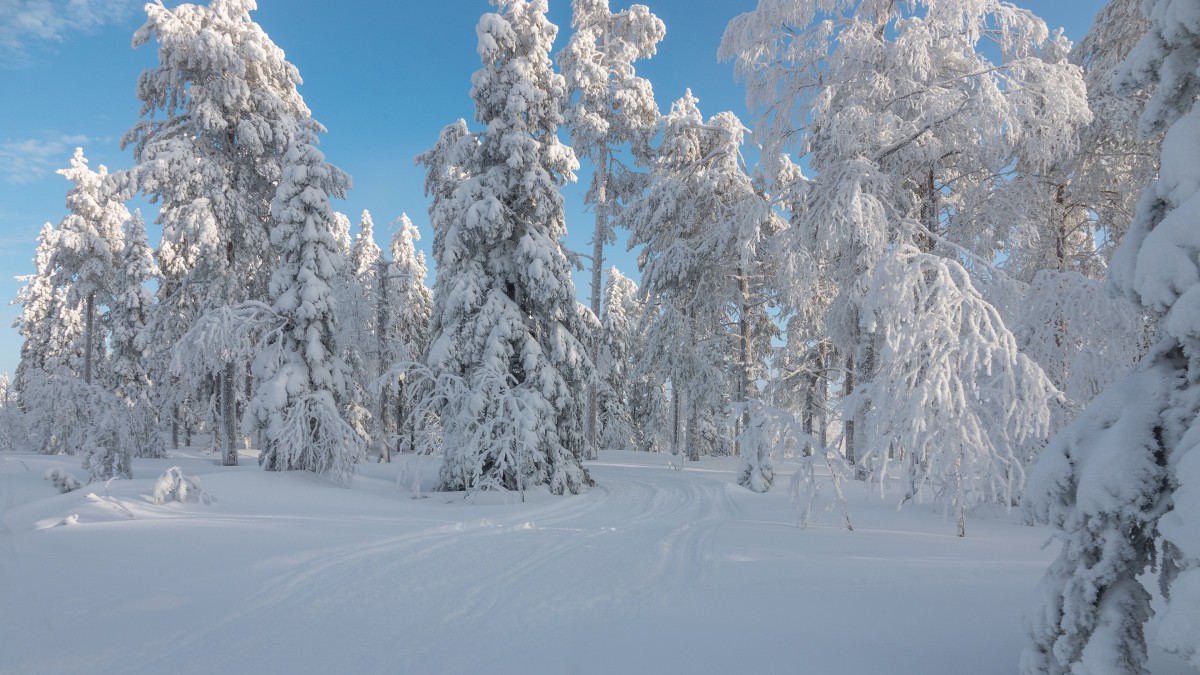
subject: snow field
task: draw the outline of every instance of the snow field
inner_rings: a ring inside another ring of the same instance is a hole
[[[240,468],[225,468],[212,455],[179,451],[170,459],[137,461],[133,480],[116,480],[60,495],[42,475],[57,466],[82,477],[77,458],[6,452],[0,463],[0,673],[525,673],[754,672],[1012,674],[1023,641],[1020,612],[1055,551],[1041,548],[1050,530],[1022,526],[1016,514],[977,514],[966,539],[955,537],[955,524],[923,505],[897,509],[856,484],[848,487],[855,532],[840,529],[836,512],[805,529],[796,528],[797,510],[782,488],[761,496],[735,486],[736,459],[707,459],[672,470],[665,455],[613,452],[588,466],[598,486],[579,496],[552,497],[543,488],[520,495],[411,492],[414,481],[427,491],[436,483],[438,459],[404,456],[391,465],[367,464],[351,489],[342,489],[306,472],[262,472],[247,453]],[[150,497],[156,478],[177,465],[217,501],[154,504]],[[794,466],[782,462],[783,486]],[[55,526],[75,514],[77,523]]]

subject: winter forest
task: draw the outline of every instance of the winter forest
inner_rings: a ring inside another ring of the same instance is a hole
[[[1028,9],[999,0],[765,0],[729,21],[713,61],[732,64],[751,117],[704,109],[690,90],[663,111],[640,71],[671,28],[646,5],[570,0],[570,26],[551,24],[547,0],[491,0],[476,23],[479,67],[466,83],[475,119],[449,119],[417,157],[427,196],[380,238],[371,211],[352,217],[335,210],[353,183],[320,149],[327,131],[300,95],[301,73],[257,22],[255,0],[211,0],[206,4],[148,3],[132,46],[157,53],[154,67],[127,75],[141,108],[118,142],[129,163],[116,169],[90,162],[83,146],[60,167],[68,216],[41,228],[19,294],[20,366],[0,378],[0,587],[2,672],[336,672],[466,672],[490,664],[502,672],[725,672],[1127,674],[1200,672],[1200,248],[1200,4],[1194,0],[1109,0],[1075,44]],[[588,222],[567,221],[562,189],[586,166]],[[590,233],[590,250],[570,250],[566,227]]]

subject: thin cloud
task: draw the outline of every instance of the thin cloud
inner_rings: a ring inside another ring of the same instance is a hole
[[[140,0],[0,0],[0,67],[12,69],[28,64],[32,52],[63,41],[71,34],[90,32],[127,17]]]
[[[36,138],[0,142],[0,180],[13,184],[22,185],[37,182],[50,175],[59,168],[67,166],[74,148],[86,145],[90,139],[82,135],[62,135],[54,137]]]

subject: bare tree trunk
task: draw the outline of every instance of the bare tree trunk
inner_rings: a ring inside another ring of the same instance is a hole
[[[601,314],[602,279],[604,256],[604,247],[608,226],[607,182],[608,162],[608,151],[603,154],[595,175],[595,224],[593,242],[591,293],[590,303],[593,314],[599,321]],[[597,416],[597,388],[594,383],[588,385],[587,400],[587,415],[585,425],[585,458],[594,459],[598,458]],[[592,341],[592,361],[594,366],[599,364],[600,350],[600,336],[596,335]]]
[[[816,356],[812,365],[805,397],[805,404],[803,416],[803,431],[817,442],[805,444],[804,456],[811,456],[816,449],[823,449],[827,444],[827,420],[825,416],[825,409],[827,401],[827,376],[826,369],[829,347],[828,342],[821,340],[816,347]]]
[[[739,368],[737,388],[737,399],[741,402],[747,402],[750,387],[751,369],[750,325],[747,315],[749,304],[749,288],[748,275],[744,269],[738,269],[739,295]],[[749,407],[745,406],[736,424],[734,448],[734,456],[740,456],[740,433],[749,427],[750,421]]]
[[[828,441],[828,419],[827,414],[828,392],[828,379],[829,345],[827,341],[822,340],[818,344],[818,361],[816,365],[813,390],[815,398],[814,402],[815,434],[821,448],[827,447]]]
[[[815,421],[814,411],[815,391],[815,376],[810,378],[809,386],[806,390],[805,395],[804,406],[802,414],[802,431],[811,438],[815,435],[814,423]],[[804,457],[812,456],[814,452],[814,443],[806,441],[803,448],[802,453]]]
[[[220,377],[220,401],[222,433],[222,461],[225,466],[238,466],[238,455],[236,445],[236,409],[234,381],[235,377],[235,365],[230,361],[225,364],[224,370]]]
[[[955,498],[957,502],[958,510],[958,537],[965,537],[966,510],[962,484],[963,480],[962,475],[963,451],[960,444],[957,451],[954,464]]]
[[[86,297],[85,304],[85,347],[84,370],[84,382],[89,385],[92,383],[93,355],[95,341],[94,328],[94,310],[95,294],[91,293]]]
[[[938,215],[937,196],[934,170],[931,166],[927,173],[924,198],[922,203],[921,212],[922,223],[929,233],[917,238],[923,252],[932,252],[937,242],[933,236],[938,230]]]
[[[672,454],[679,456],[681,450],[680,445],[680,392],[678,382],[672,380]]]
[[[856,464],[855,449],[855,428],[854,415],[844,411],[844,433],[845,455],[847,462],[852,465]],[[846,372],[843,387],[843,396],[847,397],[853,392],[855,385],[854,356],[852,352],[846,356]]]
[[[856,387],[862,387],[865,379],[870,378],[873,373],[875,365],[875,344],[873,335],[867,335],[862,337],[862,348],[856,364],[858,371]],[[868,470],[863,464],[867,449],[864,439],[859,437],[859,447],[855,448],[856,452],[855,461],[855,479],[860,480],[866,480],[869,476]],[[860,397],[854,416],[855,420],[855,429],[861,435],[866,427],[865,416],[872,404],[869,399]]]
[[[1059,210],[1060,220],[1055,239],[1055,251],[1059,272],[1065,272],[1067,267],[1065,246],[1067,234],[1067,227],[1065,207],[1065,187],[1061,184],[1056,186],[1055,202]],[[1069,374],[1069,358],[1064,347],[1066,341],[1067,327],[1066,319],[1060,314],[1055,327],[1055,344],[1061,357],[1060,370],[1060,386],[1065,390]]]
[[[696,406],[693,404],[688,404],[688,425],[685,431],[685,441],[687,445],[689,461],[699,461],[700,458],[699,447],[695,437],[695,430],[697,426],[697,419]]]

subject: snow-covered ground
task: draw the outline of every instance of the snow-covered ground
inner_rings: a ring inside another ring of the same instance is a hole
[[[77,458],[0,453],[0,673],[632,673],[1013,674],[1023,638],[1019,615],[1055,551],[1042,548],[1049,530],[1022,526],[1016,513],[976,514],[964,540],[955,536],[955,525],[925,505],[896,508],[857,485],[848,486],[854,532],[841,528],[835,512],[802,529],[785,485],[794,466],[784,464],[776,491],[758,496],[734,485],[734,460],[709,459],[674,470],[664,455],[610,453],[588,466],[598,486],[580,496],[482,494],[474,498],[430,492],[437,460],[405,456],[391,465],[368,465],[348,490],[306,473],[263,473],[247,453],[240,468],[223,468],[206,453],[177,452],[171,460],[136,460],[134,480],[95,484],[61,496],[42,475],[57,466],[82,477]],[[178,465],[217,501],[155,504],[149,498],[158,475]],[[1176,672],[1159,654],[1155,672]]]

